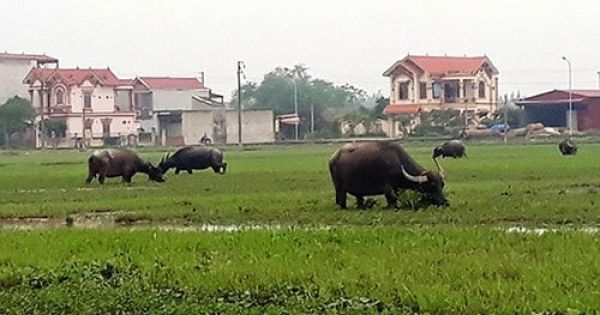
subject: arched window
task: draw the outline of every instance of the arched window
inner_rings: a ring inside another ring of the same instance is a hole
[[[407,100],[409,97],[409,82],[401,82],[399,86],[399,92],[398,96],[399,100]]]
[[[484,82],[479,82],[478,91],[478,97],[480,98],[484,98],[486,97],[485,84]]]
[[[64,104],[64,90],[61,88],[57,88],[55,94],[56,99],[56,103],[57,105],[61,105]]]

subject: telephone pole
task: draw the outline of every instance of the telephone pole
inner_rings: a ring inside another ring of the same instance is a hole
[[[241,77],[243,73],[243,69],[245,66],[243,62],[244,61],[238,61],[237,64],[237,72],[238,94],[238,109],[237,107],[238,115],[238,145],[242,147],[242,124],[241,111],[242,107],[241,102],[242,104],[241,80]]]
[[[508,125],[508,104],[509,102],[507,97],[505,94],[504,101],[504,130],[503,128],[504,134],[504,141],[505,145],[507,143],[508,131],[507,129]]]

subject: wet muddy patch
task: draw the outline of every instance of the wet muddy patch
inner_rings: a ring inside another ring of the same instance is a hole
[[[600,183],[583,183],[581,184],[577,184],[571,185],[566,188],[562,189],[560,189],[556,192],[559,194],[595,194],[600,193]]]
[[[148,229],[157,230],[183,232],[234,232],[256,230],[328,230],[332,228],[331,226],[319,226],[303,227],[279,225],[264,225],[260,224],[250,225],[246,225],[224,224],[226,225],[202,223],[196,224],[183,221],[171,220],[167,222],[155,222],[141,215],[129,212],[109,211],[99,210],[97,211],[73,214],[65,217],[26,217],[4,218],[0,218],[0,229],[11,230],[30,230],[53,229],[69,228],[80,229],[117,229],[140,230]]]
[[[86,163],[79,161],[58,161],[56,162],[44,162],[40,163],[40,166],[53,166],[70,165],[82,165]]]
[[[577,227],[573,226],[553,227],[532,227],[534,228],[526,227],[515,226],[504,230],[507,233],[524,234],[541,236],[545,234],[552,233],[557,233],[572,232],[592,234],[596,234],[600,232],[600,226],[587,226]]]

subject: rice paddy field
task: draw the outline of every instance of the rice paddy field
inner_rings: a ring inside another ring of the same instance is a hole
[[[441,161],[446,171],[446,191],[451,207],[413,209],[410,193],[399,210],[386,209],[384,197],[377,198],[374,208],[359,211],[351,197],[348,210],[337,209],[326,161],[340,145],[319,145],[231,148],[223,149],[229,168],[224,177],[207,171],[176,175],[169,173],[165,183],[149,182],[145,174],[138,174],[129,185],[110,178],[105,185],[85,184],[87,152],[63,151],[0,151],[0,314],[449,314],[580,314],[600,312],[600,197],[600,144],[580,145],[578,156],[562,157],[555,145],[470,145],[468,159],[448,159]],[[404,146],[423,166],[435,167],[430,158],[432,146],[408,144]],[[139,154],[156,163],[166,152],[143,150]]]

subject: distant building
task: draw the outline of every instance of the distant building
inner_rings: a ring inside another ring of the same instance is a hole
[[[569,90],[553,90],[526,98],[516,103],[520,107],[524,108],[528,122],[539,122],[543,124],[547,127],[568,127],[569,95]],[[573,130],[600,129],[600,90],[572,90],[572,108],[573,110],[572,121]]]
[[[23,82],[27,85],[32,103],[36,110],[36,121],[48,120],[64,122],[67,128],[65,140],[80,141],[85,131],[85,140],[88,145],[121,144],[134,141],[137,136],[139,125],[133,105],[133,84],[131,80],[119,80],[110,69],[67,69],[33,68],[26,76]]]
[[[164,145],[198,145],[203,137],[210,139],[211,143],[222,144],[237,143],[237,112],[226,109],[223,96],[215,93],[202,82],[196,78],[166,77],[151,77],[143,76],[134,79],[134,104],[138,111],[142,132],[140,137],[143,142]],[[242,114],[242,139],[244,143],[274,142],[273,111],[245,110]]]
[[[17,96],[23,98],[30,99],[30,96],[27,85],[23,84],[23,79],[29,72],[32,68],[45,67],[58,67],[58,59],[53,58],[46,55],[24,54],[12,54],[4,52],[6,53],[0,53],[0,104],[4,103],[7,99]]]

